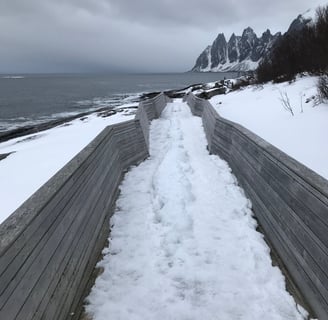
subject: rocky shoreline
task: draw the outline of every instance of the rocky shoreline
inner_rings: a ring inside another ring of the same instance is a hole
[[[16,138],[43,131],[62,125],[76,119],[80,119],[82,120],[86,117],[92,114],[96,114],[102,117],[107,117],[127,109],[137,109],[138,105],[134,105],[132,106],[124,107],[120,108],[106,107],[99,109],[80,113],[75,115],[57,119],[46,122],[33,125],[27,125],[0,133],[0,143]],[[182,98],[187,92],[193,92],[195,95],[204,99],[209,99],[215,95],[224,94],[230,91],[240,88],[240,86],[246,85],[250,83],[249,75],[247,76],[232,80],[220,80],[220,81],[202,84],[203,83],[194,84],[184,88],[164,91],[166,95],[173,99],[178,98]],[[137,98],[134,102],[139,103],[140,101],[150,99],[159,94],[160,92],[143,93],[138,100]],[[0,158],[1,161],[4,157]]]
[[[123,110],[119,108],[115,109],[110,107],[106,107],[100,109],[79,113],[78,114],[49,121],[33,125],[22,126],[22,127],[6,131],[0,134],[0,143],[16,138],[43,131],[50,129],[74,120],[79,119],[83,120],[86,117],[92,114],[96,114],[102,117],[107,117],[122,111]],[[136,106],[124,107],[123,109],[137,109],[137,104]]]

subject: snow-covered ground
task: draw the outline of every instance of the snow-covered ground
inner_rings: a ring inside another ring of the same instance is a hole
[[[251,205],[238,185],[226,162],[215,156],[210,156],[206,149],[206,140],[200,118],[193,117],[187,105],[177,100],[167,106],[161,118],[152,122],[150,134],[150,158],[127,173],[121,187],[121,194],[117,202],[117,209],[111,221],[112,229],[109,248],[105,250],[105,257],[99,264],[105,270],[97,279],[88,300],[87,311],[94,320],[120,319],[125,320],[183,319],[262,320],[304,319],[304,310],[297,306],[285,288],[285,281],[279,269],[272,266],[268,248],[261,234],[256,231],[256,223],[252,216]]]
[[[135,115],[129,115],[130,111],[127,108],[126,111],[107,117],[103,118],[93,114],[87,117],[83,120],[78,119],[60,126],[38,133],[29,135],[8,141],[0,144],[0,154],[12,153],[6,158],[0,161],[0,197],[1,201],[0,218],[0,223],[6,218],[69,161],[80,151],[108,125],[132,119]]]
[[[328,104],[323,103],[316,106],[313,97],[317,95],[317,91],[316,87],[317,77],[308,77],[298,78],[295,83],[268,84],[256,87],[250,86],[242,90],[231,92],[226,95],[215,96],[210,101],[221,116],[238,123],[242,125],[255,133],[319,174],[328,179],[328,149],[327,145],[328,129]],[[285,98],[289,98],[294,115],[284,109],[281,100],[281,95]]]

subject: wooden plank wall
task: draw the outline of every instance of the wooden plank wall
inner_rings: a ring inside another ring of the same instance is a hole
[[[144,134],[146,141],[148,147],[149,144],[149,125],[150,121],[159,117],[166,105],[170,100],[166,95],[162,94],[161,94],[156,97],[152,99],[142,101],[139,105],[139,107],[137,111],[136,118],[140,121]]]
[[[220,117],[211,104],[207,101],[189,94],[186,99],[194,115],[201,116],[206,133],[210,152],[219,155],[228,162],[241,185],[252,202],[254,212],[264,230],[266,236],[282,260],[293,280],[319,319],[328,319],[328,181],[243,127],[237,124]]]
[[[147,140],[150,121],[159,116],[168,99],[162,94],[141,104],[136,119],[107,127],[85,148],[34,194],[6,220],[0,226],[0,320],[7,320],[57,320],[79,318],[76,310],[80,310],[87,283],[103,248],[109,233],[109,219],[113,212],[120,182],[129,166],[137,164],[148,156]]]

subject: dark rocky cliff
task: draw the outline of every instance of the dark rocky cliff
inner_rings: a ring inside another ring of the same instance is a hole
[[[242,71],[255,70],[263,57],[268,54],[276,41],[281,38],[281,33],[279,32],[273,35],[268,28],[259,38],[255,33],[252,28],[248,27],[243,32],[241,36],[238,36],[233,33],[228,41],[226,39],[224,34],[220,33],[211,45],[204,50],[197,59],[195,64],[191,71],[200,72],[205,72],[209,71],[213,72],[220,71]],[[287,32],[288,33],[298,30],[311,21],[311,19],[307,18],[300,14],[291,24]]]
[[[224,33],[220,33],[214,41],[212,45],[207,47],[201,54],[196,61],[196,63],[192,70],[193,71],[238,71],[251,70],[256,68],[259,61],[270,48],[275,40],[280,36],[280,33],[273,35],[271,34],[270,30],[265,31],[259,39],[252,28],[248,27],[243,31],[242,36],[237,36],[233,33],[227,43]]]

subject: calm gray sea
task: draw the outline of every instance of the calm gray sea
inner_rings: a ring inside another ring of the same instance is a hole
[[[0,132],[30,124],[43,122],[103,107],[114,107],[123,103],[130,102],[142,93],[182,88],[192,84],[216,81],[225,78],[235,78],[237,73],[177,73],[175,74],[136,74],[102,75],[60,74],[52,75],[0,75]]]

